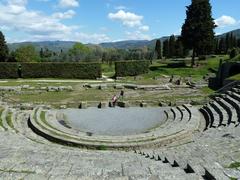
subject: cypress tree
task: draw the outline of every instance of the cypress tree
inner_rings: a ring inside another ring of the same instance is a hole
[[[234,48],[238,47],[237,46],[237,39],[235,35],[233,35],[233,39],[232,40],[233,42],[232,43]]]
[[[238,39],[237,42],[237,47],[239,47],[240,49],[240,39]]]
[[[175,56],[175,37],[173,34],[171,37],[170,35],[169,44],[169,52],[168,57],[172,58],[173,57]]]
[[[184,57],[185,56],[184,53],[184,48],[180,38],[179,37],[175,43],[175,56],[178,57]]]
[[[219,42],[218,48],[219,54],[226,54],[226,50],[227,52],[226,48],[227,50],[226,39],[222,38],[221,38]]]
[[[44,52],[42,47],[39,53],[40,57],[40,58],[44,58]]]
[[[169,53],[169,41],[167,38],[163,43],[163,55],[166,59],[168,57]]]
[[[9,50],[5,40],[5,38],[2,32],[0,30],[0,62],[2,62],[7,61]]]
[[[214,44],[214,31],[213,31],[216,26],[215,25],[214,20],[212,17],[211,5],[209,1],[210,0],[192,0],[191,6],[187,6],[185,23],[183,24],[182,29],[181,35],[182,37],[183,43],[186,49],[191,49],[193,50],[192,57],[192,66],[196,65],[195,64],[195,56],[202,55],[210,54],[212,51]]]
[[[227,54],[228,50],[229,50],[231,45],[230,34],[228,33],[227,32],[225,41],[226,45],[225,54]]]
[[[214,43],[214,52],[215,54],[219,54],[219,39],[215,38]]]
[[[155,51],[157,54],[157,59],[162,59],[162,54],[161,41],[159,40],[156,41]]]

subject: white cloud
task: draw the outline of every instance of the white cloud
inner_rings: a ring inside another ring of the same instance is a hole
[[[149,31],[150,27],[149,29],[149,26],[143,25],[144,26],[140,26],[139,29],[140,31],[144,31],[145,32]]]
[[[147,34],[144,34],[140,31],[129,32],[127,31],[126,33],[128,41],[129,40],[150,40],[151,38],[151,36]]]
[[[62,19],[70,19],[76,14],[75,11],[71,10],[68,10],[68,11],[61,13],[63,12],[58,12],[53,14],[52,16],[53,18]]]
[[[117,20],[122,22],[123,24],[124,25],[130,27],[134,27],[143,25],[142,24],[142,22],[141,22],[143,18],[144,17],[130,12],[126,12],[123,10],[119,10],[118,12],[114,13],[110,13],[108,14],[108,18],[112,20]]]
[[[76,7],[80,6],[79,5],[79,4],[78,0],[60,0],[59,2],[59,6],[63,8]]]
[[[124,6],[120,5],[121,6],[116,6],[115,9],[118,10],[124,10],[128,9]]]
[[[47,15],[42,12],[38,11],[29,10],[26,8],[27,0],[10,0],[5,3],[0,3],[0,28],[4,28],[5,30],[10,31],[16,32],[24,35],[21,40],[18,36],[13,39],[13,37],[6,37],[8,40],[15,41],[14,39],[21,41],[32,41],[55,40],[67,40],[80,41],[86,43],[90,42],[95,43],[106,41],[109,41],[110,39],[107,35],[103,34],[96,34],[80,33],[75,30],[79,30],[79,26],[68,26],[61,22],[62,19],[70,18],[74,16],[75,12],[71,10],[67,11],[63,13],[58,12],[51,15]]]
[[[233,17],[224,15],[215,20],[215,24],[219,27],[223,27],[235,25],[237,24],[237,19],[236,21]]]
[[[65,33],[70,33],[73,29],[73,27],[62,24],[59,20],[59,19],[49,16],[47,16],[40,12],[36,11],[27,10],[26,7],[26,2],[28,1],[24,1],[23,0],[21,4],[20,1],[15,1],[11,0],[6,4],[0,4],[0,26],[6,26],[14,30],[21,31],[34,34],[35,33],[41,34],[60,33],[58,32]]]

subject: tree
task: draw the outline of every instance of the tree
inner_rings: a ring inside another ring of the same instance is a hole
[[[185,22],[182,27],[182,31],[181,34],[183,43],[185,47],[186,48],[191,49],[193,50],[192,57],[192,68],[195,64],[195,56],[202,55],[210,54],[212,51],[214,44],[214,29],[216,26],[212,17],[211,6],[209,0],[192,0],[191,6],[187,6],[186,14],[186,18]]]
[[[34,46],[30,45],[25,45],[27,46],[22,46],[17,49],[16,50],[14,54],[15,54],[15,57],[16,61],[21,62],[36,62],[40,60],[39,54],[36,51]]]
[[[237,47],[239,47],[240,49],[240,39],[238,39],[237,42]]]
[[[181,58],[185,56],[185,51],[182,43],[180,38],[178,38],[175,43],[175,56]]]
[[[227,50],[225,49],[227,49],[226,44],[226,39],[222,38],[221,38],[219,42],[218,49],[219,54],[226,54]]]
[[[235,48],[233,48],[230,52],[229,54],[230,58],[231,59],[232,59],[238,55],[238,50]]]
[[[162,59],[162,54],[161,41],[159,40],[156,41],[155,51],[157,54],[157,59]]]
[[[168,57],[169,53],[169,41],[167,38],[163,43],[163,55],[165,58]]]
[[[107,53],[105,51],[102,56],[102,63],[107,62]]]
[[[175,36],[173,35],[171,35],[169,39],[169,50],[168,57],[171,58],[175,56]]]
[[[5,38],[2,32],[0,30],[0,62],[2,62],[7,61],[9,50],[5,40]]]
[[[85,60],[90,53],[91,53],[91,49],[83,44],[81,43],[77,43],[70,49],[69,50],[69,54],[72,58],[74,61]]]
[[[42,47],[39,53],[40,57],[40,58],[44,58],[44,52]]]

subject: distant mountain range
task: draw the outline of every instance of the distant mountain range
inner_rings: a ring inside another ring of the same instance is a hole
[[[31,44],[31,45],[35,46],[36,49],[39,50],[42,48],[47,48],[52,51],[58,52],[62,50],[65,51],[69,50],[76,42],[72,41],[45,41],[41,42],[30,42],[12,43],[8,44],[10,50],[14,50],[23,45],[27,45]],[[154,48],[157,38],[152,40],[128,40],[124,41],[112,42],[101,43],[97,45],[103,48],[108,48],[127,49],[141,48],[145,46],[146,46],[150,48]],[[233,33],[239,40],[240,38],[240,29],[237,29],[217,36],[217,38],[221,38],[226,36],[227,33]],[[160,40],[163,41],[170,37],[166,36],[165,37],[161,37]],[[96,44],[86,44],[89,46],[96,46]]]
[[[77,42],[71,41],[44,41],[40,42],[28,42],[12,43],[8,44],[8,46],[11,51],[15,50],[21,46],[28,45],[33,45],[39,52],[41,48],[47,48],[52,51],[59,52],[60,52],[62,48],[63,51],[67,51]]]
[[[231,33],[238,39],[240,39],[240,29],[235,29],[237,30],[230,31],[225,33],[221,35],[216,36],[219,38],[225,37],[227,35],[225,34]]]

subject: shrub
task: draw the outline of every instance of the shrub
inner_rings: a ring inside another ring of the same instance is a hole
[[[183,61],[179,61],[181,62],[176,62],[168,63],[167,67],[172,68],[177,68],[186,67],[186,63]]]
[[[100,63],[19,63],[20,65],[21,64],[21,74],[23,78],[69,78],[88,79],[95,79],[101,77],[101,65]],[[18,74],[18,63],[9,63],[5,63],[0,72],[0,77],[3,78],[15,78],[19,77]],[[11,69],[8,68],[10,65]]]
[[[103,145],[98,146],[96,149],[99,150],[103,151],[108,149],[107,148],[107,147]]]
[[[230,61],[235,62],[240,61],[240,55],[235,56],[234,58],[230,59]]]
[[[200,55],[199,58],[200,62],[202,60],[206,60],[208,58],[204,55]]]
[[[238,50],[235,48],[234,48],[230,51],[229,56],[230,54],[230,59],[232,59],[238,55]]]
[[[149,67],[150,63],[149,61],[117,61],[119,62],[115,62],[115,72],[116,77],[133,76],[134,76],[146,73],[149,71]]]
[[[19,77],[18,72],[18,63],[11,63],[3,62],[1,63],[0,64],[0,78],[3,79],[17,78]]]

